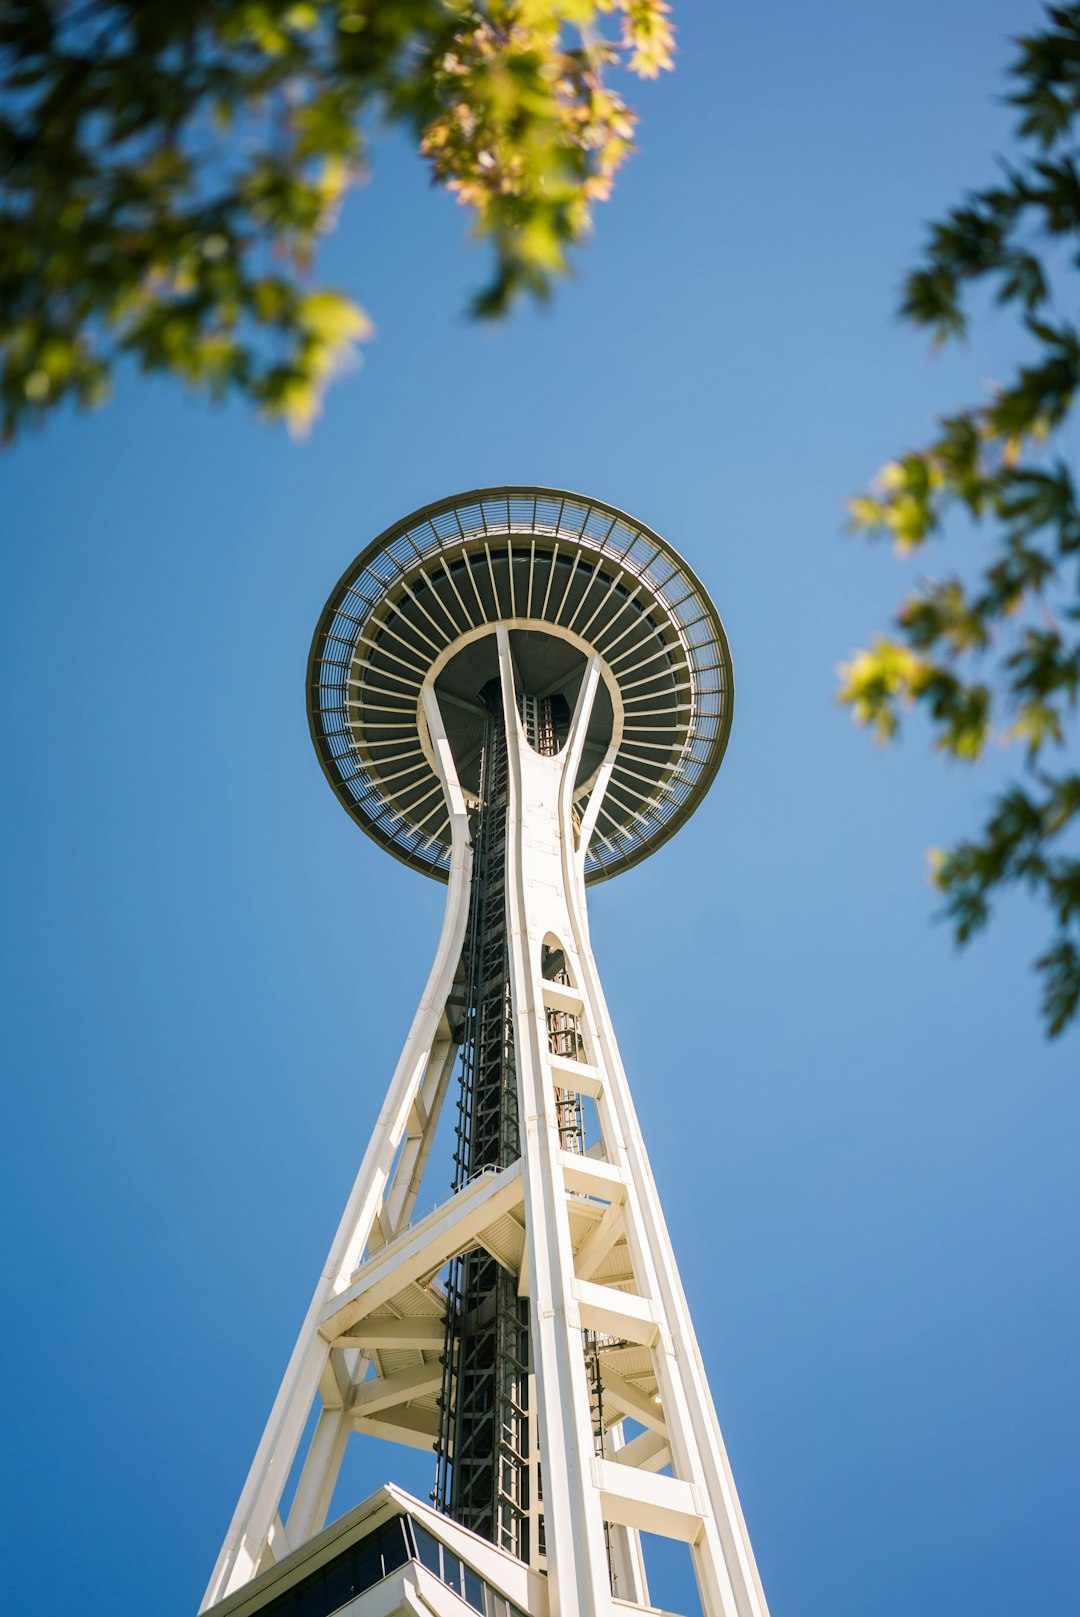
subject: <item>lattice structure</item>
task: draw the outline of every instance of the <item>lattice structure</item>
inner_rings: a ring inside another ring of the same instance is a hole
[[[450,1266],[438,1444],[437,1500],[443,1511],[526,1562],[530,1559],[529,1311],[527,1298],[519,1297],[516,1277],[489,1253],[479,1248],[457,1255]],[[507,946],[505,876],[507,797],[507,752],[500,690],[494,682],[483,694],[486,708],[479,798],[474,819],[474,861],[469,925],[465,946],[468,980],[454,1175],[455,1192],[488,1168],[509,1168],[520,1156],[517,1085]]]
[[[619,872],[659,846],[696,808],[721,762],[731,722],[731,660],[719,618],[694,575],[662,539],[613,508],[554,490],[507,488],[469,494],[416,512],[366,549],[335,588],[315,635],[309,669],[309,711],[317,754],[338,798],[369,835],[404,861],[448,882],[446,914],[432,972],[204,1600],[224,1617],[265,1610],[264,1590],[300,1576],[325,1521],[347,1438],[364,1431],[436,1452],[435,1499],[447,1532],[424,1609],[443,1612],[447,1544],[458,1567],[479,1567],[473,1587],[516,1592],[475,1598],[486,1617],[524,1599],[532,1617],[604,1617],[650,1606],[640,1532],[668,1535],[689,1545],[705,1617],[767,1617],[765,1602],[589,940],[585,884]],[[420,1220],[413,1213],[455,1068],[460,1078],[451,1196]],[[302,1460],[299,1449],[313,1410],[317,1418]],[[299,1471],[287,1517],[280,1502]]]

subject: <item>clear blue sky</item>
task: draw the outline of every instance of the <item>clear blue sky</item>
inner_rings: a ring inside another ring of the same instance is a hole
[[[366,301],[379,334],[306,445],[165,385],[126,378],[107,413],[58,421],[1,463],[8,912],[4,1411],[5,1608],[13,1613],[188,1617],[199,1600],[431,958],[443,891],[388,859],[349,822],[322,780],[306,731],[302,682],[310,633],[331,584],[368,538],[419,503],[477,484],[532,480],[578,488],[624,507],[671,538],[709,586],[731,633],[738,691],[732,744],[709,800],[671,846],[592,896],[595,940],[774,1617],[998,1617],[1077,1610],[1077,1036],[1046,1046],[1030,969],[1042,920],[1018,897],[962,958],[933,922],[923,854],[970,827],[1004,769],[945,767],[916,727],[897,750],[879,754],[834,704],[834,665],[885,621],[906,580],[900,564],[843,535],[843,499],[944,410],[1003,373],[1014,350],[1004,321],[966,354],[937,356],[892,317],[900,275],[933,213],[988,176],[1011,119],[998,100],[1009,36],[1036,18],[1029,0],[782,0],[773,6],[682,0],[677,75],[640,93],[642,146],[556,304],[491,333],[460,318],[484,269],[461,214],[402,147],[387,145],[326,256],[328,269]],[[372,1442],[349,1468],[354,1499],[389,1476],[426,1494],[427,1459]],[[654,1591],[674,1609],[693,1609],[674,1563]]]

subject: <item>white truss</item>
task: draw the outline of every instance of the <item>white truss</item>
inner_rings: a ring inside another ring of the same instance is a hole
[[[519,1276],[519,1290],[530,1297],[537,1434],[543,1473],[549,1607],[553,1617],[612,1617],[611,1564],[615,1565],[620,1610],[649,1603],[637,1533],[645,1529],[689,1544],[705,1617],[767,1617],[766,1605],[652,1175],[589,942],[584,864],[616,756],[611,746],[578,824],[573,797],[585,732],[604,666],[594,653],[587,663],[565,747],[555,758],[533,752],[520,725],[507,624],[496,627],[510,765],[505,877],[522,1158],[510,1168],[486,1172],[414,1225],[410,1220],[456,1052],[448,1010],[467,925],[471,855],[466,809],[430,676],[421,692],[424,718],[451,820],[452,858],[446,911],[436,961],[205,1596],[204,1611],[323,1528],[348,1436],[359,1429],[430,1450],[438,1429],[433,1397],[441,1384],[442,1317],[433,1279],[455,1255],[481,1245]],[[583,1331],[617,1340],[642,1360],[634,1375],[603,1370],[603,1403],[615,1418],[599,1455],[585,1369]],[[595,1103],[600,1143],[584,1156],[561,1149],[555,1091],[574,1091]],[[574,1018],[585,1048],[582,1061],[553,1054],[548,1016],[553,1010]],[[318,1404],[318,1418],[286,1522],[279,1507],[309,1415]],[[547,981],[540,967],[544,944],[562,949],[570,984]],[[644,1429],[624,1444],[622,1417]]]

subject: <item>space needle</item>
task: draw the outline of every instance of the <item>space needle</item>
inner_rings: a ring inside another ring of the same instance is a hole
[[[203,1601],[215,1617],[379,1617],[418,1612],[450,1617],[608,1617],[651,1610],[642,1533],[687,1545],[704,1617],[768,1617],[765,1601],[663,1214],[590,945],[585,889],[642,861],[678,830],[701,801],[723,759],[732,717],[732,662],[720,618],[696,576],[662,537],[608,504],[555,489],[512,486],[472,491],[417,510],[370,543],[335,585],[316,629],[307,673],[311,736],[326,779],[345,810],[386,852],[447,885],[445,914],[433,966]],[[433,1454],[433,1493],[421,1502],[391,1483],[327,1523],[345,1448],[357,1433],[389,1439]],[[453,1162],[429,1162],[443,1115],[452,1118]],[[436,1180],[443,1199],[418,1217],[418,1193]],[[639,1075],[678,1092],[677,1070]]]

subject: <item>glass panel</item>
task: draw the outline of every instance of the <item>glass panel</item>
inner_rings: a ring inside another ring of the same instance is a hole
[[[300,1597],[297,1606],[297,1617],[326,1617],[327,1609],[324,1592],[324,1578],[321,1571],[314,1574],[301,1585],[295,1593]]]
[[[355,1585],[352,1560],[351,1555],[342,1557],[324,1569],[325,1613],[332,1613],[345,1604],[358,1592]]]
[[[437,1576],[442,1578],[441,1557],[441,1547],[437,1540],[418,1522],[414,1522],[413,1527],[417,1548],[417,1555],[420,1562]]]
[[[404,1518],[398,1517],[383,1529],[381,1536],[384,1573],[388,1574],[406,1563],[410,1556],[404,1536],[405,1525]]]
[[[406,1519],[398,1516],[275,1600],[265,1610],[265,1617],[327,1617],[410,1560],[413,1553]],[[430,1570],[441,1576],[440,1545],[425,1530],[417,1526],[417,1537],[423,1540],[421,1558]]]
[[[370,1540],[355,1547],[353,1554],[353,1565],[356,1593],[362,1592],[381,1580],[383,1573],[381,1556],[377,1544]]]
[[[484,1613],[484,1583],[470,1567],[464,1566],[464,1597],[467,1603],[477,1612]]]

